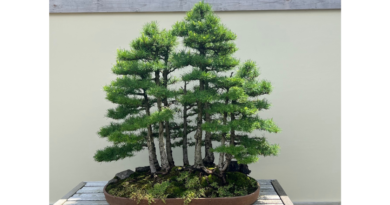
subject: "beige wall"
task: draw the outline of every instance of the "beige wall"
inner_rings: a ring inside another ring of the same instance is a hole
[[[266,134],[271,142],[280,144],[282,153],[277,157],[261,158],[258,163],[249,165],[252,171],[251,176],[260,179],[278,179],[287,193],[293,201],[341,201],[341,162],[340,155],[341,151],[340,136],[341,131],[340,110],[340,10],[316,11],[219,12],[222,22],[239,36],[236,42],[239,50],[236,54],[242,61],[249,59],[255,60],[261,68],[263,78],[270,80],[273,84],[275,90],[268,98],[273,104],[271,110],[260,113],[263,118],[272,117],[283,131],[275,135]],[[96,163],[92,157],[96,150],[109,144],[95,134],[100,127],[107,124],[110,120],[104,117],[107,109],[115,106],[106,100],[102,87],[115,78],[110,69],[114,62],[117,48],[127,48],[130,41],[138,36],[143,24],[156,19],[163,28],[169,28],[175,22],[184,18],[184,13],[108,13],[104,14],[50,14],[50,202],[53,203],[81,181],[108,180],[116,173],[128,168],[133,169],[138,166],[147,165],[146,151],[139,153],[136,157],[109,163]],[[181,150],[174,150],[176,163],[181,163]],[[190,150],[190,159],[193,160],[193,150]]]

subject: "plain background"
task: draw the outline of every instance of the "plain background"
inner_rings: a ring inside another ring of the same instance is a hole
[[[262,78],[270,80],[274,87],[274,92],[266,98],[272,103],[271,110],[259,113],[262,118],[273,118],[283,131],[275,135],[266,134],[270,142],[277,143],[281,146],[281,154],[277,157],[261,158],[258,163],[250,165],[252,177],[260,179],[277,179],[293,201],[341,201],[341,146],[340,139],[341,127],[340,104],[341,98],[340,83],[340,10],[335,10],[323,11],[217,12],[225,25],[238,35],[236,43],[239,50],[234,54],[243,61],[249,59],[256,61],[261,69]],[[108,180],[116,173],[123,170],[147,165],[145,152],[141,152],[135,157],[116,162],[106,163],[96,163],[92,157],[96,150],[110,144],[103,139],[99,139],[96,133],[100,127],[107,124],[111,121],[104,117],[107,109],[115,106],[105,99],[102,87],[115,78],[110,69],[115,62],[116,48],[127,48],[130,41],[138,36],[143,24],[157,19],[162,28],[170,28],[173,23],[184,18],[184,13],[132,13],[108,14],[50,14],[50,202],[53,203],[81,181]],[[173,151],[177,165],[181,163],[181,149]],[[193,150],[190,149],[190,160],[193,160]]]

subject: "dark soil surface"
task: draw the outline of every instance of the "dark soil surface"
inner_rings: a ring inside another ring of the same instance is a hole
[[[156,178],[152,177],[149,172],[136,172],[132,174],[126,179],[120,180],[115,183],[108,185],[106,190],[109,194],[120,197],[131,198],[138,201],[142,199],[146,199],[153,203],[153,198],[158,198],[163,200],[167,198],[181,198],[185,199],[187,204],[194,198],[221,197],[225,197],[242,196],[250,194],[256,191],[258,187],[257,181],[240,172],[226,172],[226,183],[224,184],[221,177],[213,174],[209,175],[201,171],[186,171],[181,167],[173,167],[168,174],[157,174]]]

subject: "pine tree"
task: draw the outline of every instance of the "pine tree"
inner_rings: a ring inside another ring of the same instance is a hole
[[[157,99],[157,103],[158,113],[170,113],[169,117],[164,120],[158,122],[158,135],[161,160],[161,165],[163,170],[167,170],[174,166],[174,163],[172,155],[170,135],[169,124],[169,120],[173,118],[173,110],[169,109],[168,99],[175,97],[177,91],[169,90],[167,85],[175,83],[177,79],[169,77],[169,74],[177,68],[171,66],[170,61],[170,55],[177,43],[176,40],[176,36],[172,35],[171,31],[162,30],[161,33],[158,29],[156,24],[154,23],[148,34],[149,39],[145,39],[145,42],[149,41],[145,47],[151,50],[151,57],[159,66],[155,69],[154,73],[155,87],[149,89],[148,93],[153,96]],[[166,140],[164,144],[164,134]],[[164,102],[164,108],[161,106]]]
[[[117,58],[117,62],[113,69],[113,73],[121,76],[103,89],[107,92],[107,99],[116,104],[118,104],[117,108],[108,110],[107,117],[117,120],[121,120],[123,122],[112,123],[108,126],[101,128],[98,134],[104,137],[115,144],[102,150],[98,150],[94,157],[96,161],[111,161],[134,156],[134,152],[142,150],[146,146],[148,147],[151,172],[155,173],[159,168],[158,162],[156,158],[155,147],[153,137],[152,125],[159,124],[159,144],[162,168],[165,170],[170,168],[163,139],[163,124],[173,118],[173,111],[166,107],[162,108],[162,101],[166,101],[174,96],[176,92],[167,89],[167,84],[175,82],[168,79],[168,75],[173,69],[169,67],[168,62],[170,53],[176,44],[176,37],[170,32],[165,30],[159,31],[156,23],[154,22],[145,25],[142,32],[142,36],[131,42],[131,50],[118,50]],[[151,108],[157,103],[158,110],[151,114]],[[160,80],[160,73],[165,73],[163,80]]]
[[[113,145],[97,151],[94,157],[96,161],[111,161],[133,156],[137,152],[147,147],[149,155],[149,163],[152,175],[161,169],[168,172],[175,165],[172,153],[172,147],[182,147],[183,157],[183,165],[188,169],[199,169],[208,174],[217,174],[225,181],[225,175],[233,158],[241,164],[248,164],[256,162],[259,156],[265,156],[276,155],[280,149],[278,145],[268,143],[265,137],[254,136],[250,134],[255,129],[277,134],[280,130],[271,119],[261,119],[257,114],[259,110],[268,109],[270,105],[266,99],[259,99],[263,95],[269,94],[272,90],[270,82],[258,79],[260,72],[253,61],[247,61],[240,66],[238,60],[232,56],[237,49],[233,41],[237,36],[224,26],[213,12],[210,6],[202,1],[196,4],[192,10],[188,12],[184,20],[176,23],[173,27],[172,31],[160,30],[155,22],[149,23],[144,26],[140,37],[132,41],[130,50],[118,50],[116,64],[111,71],[119,77],[103,88],[107,94],[106,99],[116,104],[117,108],[108,110],[107,117],[118,121],[102,128],[98,133],[101,137],[108,139]],[[185,86],[178,90],[169,89],[169,86],[181,80],[172,75],[175,70],[188,66],[192,67],[191,71],[180,77]],[[188,151],[188,146],[195,146],[195,154],[194,165],[189,168]],[[183,43],[186,49],[178,52],[174,51],[177,36],[183,38]],[[209,166],[214,166],[214,152],[219,153],[218,169],[208,169]],[[158,138],[161,168],[157,159],[154,138]],[[219,147],[213,148],[212,141],[220,143]],[[194,140],[188,137],[191,132],[195,132]],[[205,156],[202,160],[202,146],[205,150]],[[192,88],[188,87],[190,82],[196,84]],[[173,121],[175,114],[180,120]],[[180,106],[171,108],[171,104],[175,104]]]
[[[177,117],[183,121],[179,123],[173,122],[171,122],[171,130],[172,140],[176,140],[179,139],[179,141],[174,141],[176,142],[172,143],[172,147],[182,147],[183,161],[183,166],[190,166],[188,156],[188,147],[193,146],[196,144],[190,139],[192,138],[188,138],[188,135],[196,130],[195,126],[191,125],[192,120],[188,118],[195,115],[197,113],[191,109],[195,106],[195,103],[190,104],[188,103],[182,102],[182,109],[178,108],[176,112],[180,114]],[[186,95],[187,93],[187,88],[188,82],[184,82],[184,87],[183,87],[178,91],[182,95]],[[175,56],[175,54],[172,55]],[[180,99],[179,100],[181,103]]]
[[[263,120],[257,116],[257,112],[264,109],[268,109],[270,105],[266,99],[258,99],[259,96],[271,93],[272,88],[269,82],[264,80],[258,81],[259,72],[254,62],[250,61],[246,61],[238,70],[236,74],[232,77],[221,77],[212,82],[215,87],[220,90],[219,99],[214,102],[208,111],[212,114],[219,114],[220,118],[216,118],[209,122],[203,123],[203,129],[212,132],[220,133],[221,137],[221,145],[212,150],[220,153],[218,167],[223,177],[233,157],[237,160],[239,164],[250,164],[258,161],[258,155],[268,156],[277,154],[279,149],[279,145],[270,145],[264,137],[251,137],[245,133],[250,133],[255,130],[260,130],[267,131],[271,133],[278,133],[280,130],[271,119]],[[226,145],[227,140],[229,140],[229,145]]]
[[[195,159],[194,168],[200,168],[204,167],[204,161],[206,165],[212,165],[214,160],[214,155],[211,151],[212,146],[211,141],[211,132],[207,131],[205,135],[204,146],[205,144],[205,157],[202,161],[202,154],[201,150],[202,144],[202,134],[203,136],[202,123],[204,117],[206,122],[211,122],[211,117],[204,110],[209,109],[209,103],[213,101],[217,91],[209,87],[209,82],[215,78],[217,73],[230,70],[237,65],[240,61],[230,56],[237,50],[233,41],[237,36],[220,23],[220,19],[212,12],[210,5],[200,2],[195,5],[193,9],[187,13],[184,21],[178,22],[173,26],[173,32],[178,36],[182,37],[184,45],[194,52],[189,52],[183,51],[177,55],[180,60],[176,62],[182,66],[187,66],[189,65],[193,67],[192,71],[182,77],[183,81],[198,81],[198,85],[193,90],[182,96],[181,103],[188,104],[196,103],[197,119],[197,127],[195,135]]]

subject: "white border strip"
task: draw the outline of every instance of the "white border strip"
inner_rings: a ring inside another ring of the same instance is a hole
[[[50,0],[49,3],[50,13],[90,13],[113,12],[182,12],[189,11],[195,3],[199,2],[199,0],[119,0]],[[204,0],[212,6],[214,11],[247,11],[270,10],[305,10],[328,9],[341,9],[341,0]]]

